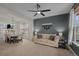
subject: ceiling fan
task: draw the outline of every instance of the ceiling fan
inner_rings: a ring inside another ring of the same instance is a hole
[[[47,12],[52,10],[48,9],[44,10],[39,10],[40,6],[39,4],[36,4],[37,8],[37,10],[27,10],[31,12],[35,12],[35,13],[34,17],[35,16],[38,14],[42,14],[40,15],[44,16],[46,15],[42,12]]]

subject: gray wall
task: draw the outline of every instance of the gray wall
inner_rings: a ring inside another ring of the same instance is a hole
[[[53,16],[44,18],[36,19],[34,21],[34,31],[37,30],[39,30],[39,33],[52,33],[63,32],[63,35],[66,40],[68,37],[68,14],[62,14],[64,15]],[[50,29],[46,31],[47,30],[43,29],[42,24],[44,24],[45,23],[52,23],[53,25]]]

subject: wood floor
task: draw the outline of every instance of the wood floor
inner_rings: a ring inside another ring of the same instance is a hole
[[[74,56],[72,52],[66,49],[62,49],[58,48],[50,47],[37,44],[35,44],[32,42],[28,40],[22,40],[24,41],[16,44],[11,43],[13,44],[1,43],[0,44],[0,56]]]

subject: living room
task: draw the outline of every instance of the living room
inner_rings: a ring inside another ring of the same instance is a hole
[[[73,45],[76,43],[72,40],[74,34],[72,33],[76,31],[74,31],[73,32],[74,25],[74,18],[73,20],[74,16],[74,11],[73,9],[77,10],[76,11],[75,13],[78,17],[79,12],[78,14],[78,4],[72,3],[12,3],[14,4],[10,3],[3,3],[1,4],[0,5],[0,50],[1,48],[0,53],[1,53],[0,55],[12,56],[16,55],[14,56],[25,56],[29,55],[30,57],[30,55],[34,56],[37,55],[35,56],[39,55],[38,56],[42,55],[47,56],[45,55],[54,56],[52,55],[60,56],[64,55],[65,56],[70,56],[79,55],[77,51],[79,49],[75,50],[74,48],[76,48],[74,47],[79,48]],[[30,52],[27,51],[31,50],[30,51]]]

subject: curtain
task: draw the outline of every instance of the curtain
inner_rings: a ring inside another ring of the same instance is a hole
[[[71,9],[70,13],[69,17],[70,15],[69,20],[69,31],[68,40],[68,44],[71,44],[73,39],[75,38],[73,38],[73,34],[74,30],[73,32],[74,28],[74,24],[75,18],[74,9]]]
[[[75,9],[74,7],[75,14],[78,15],[79,15],[79,3],[76,7]]]

